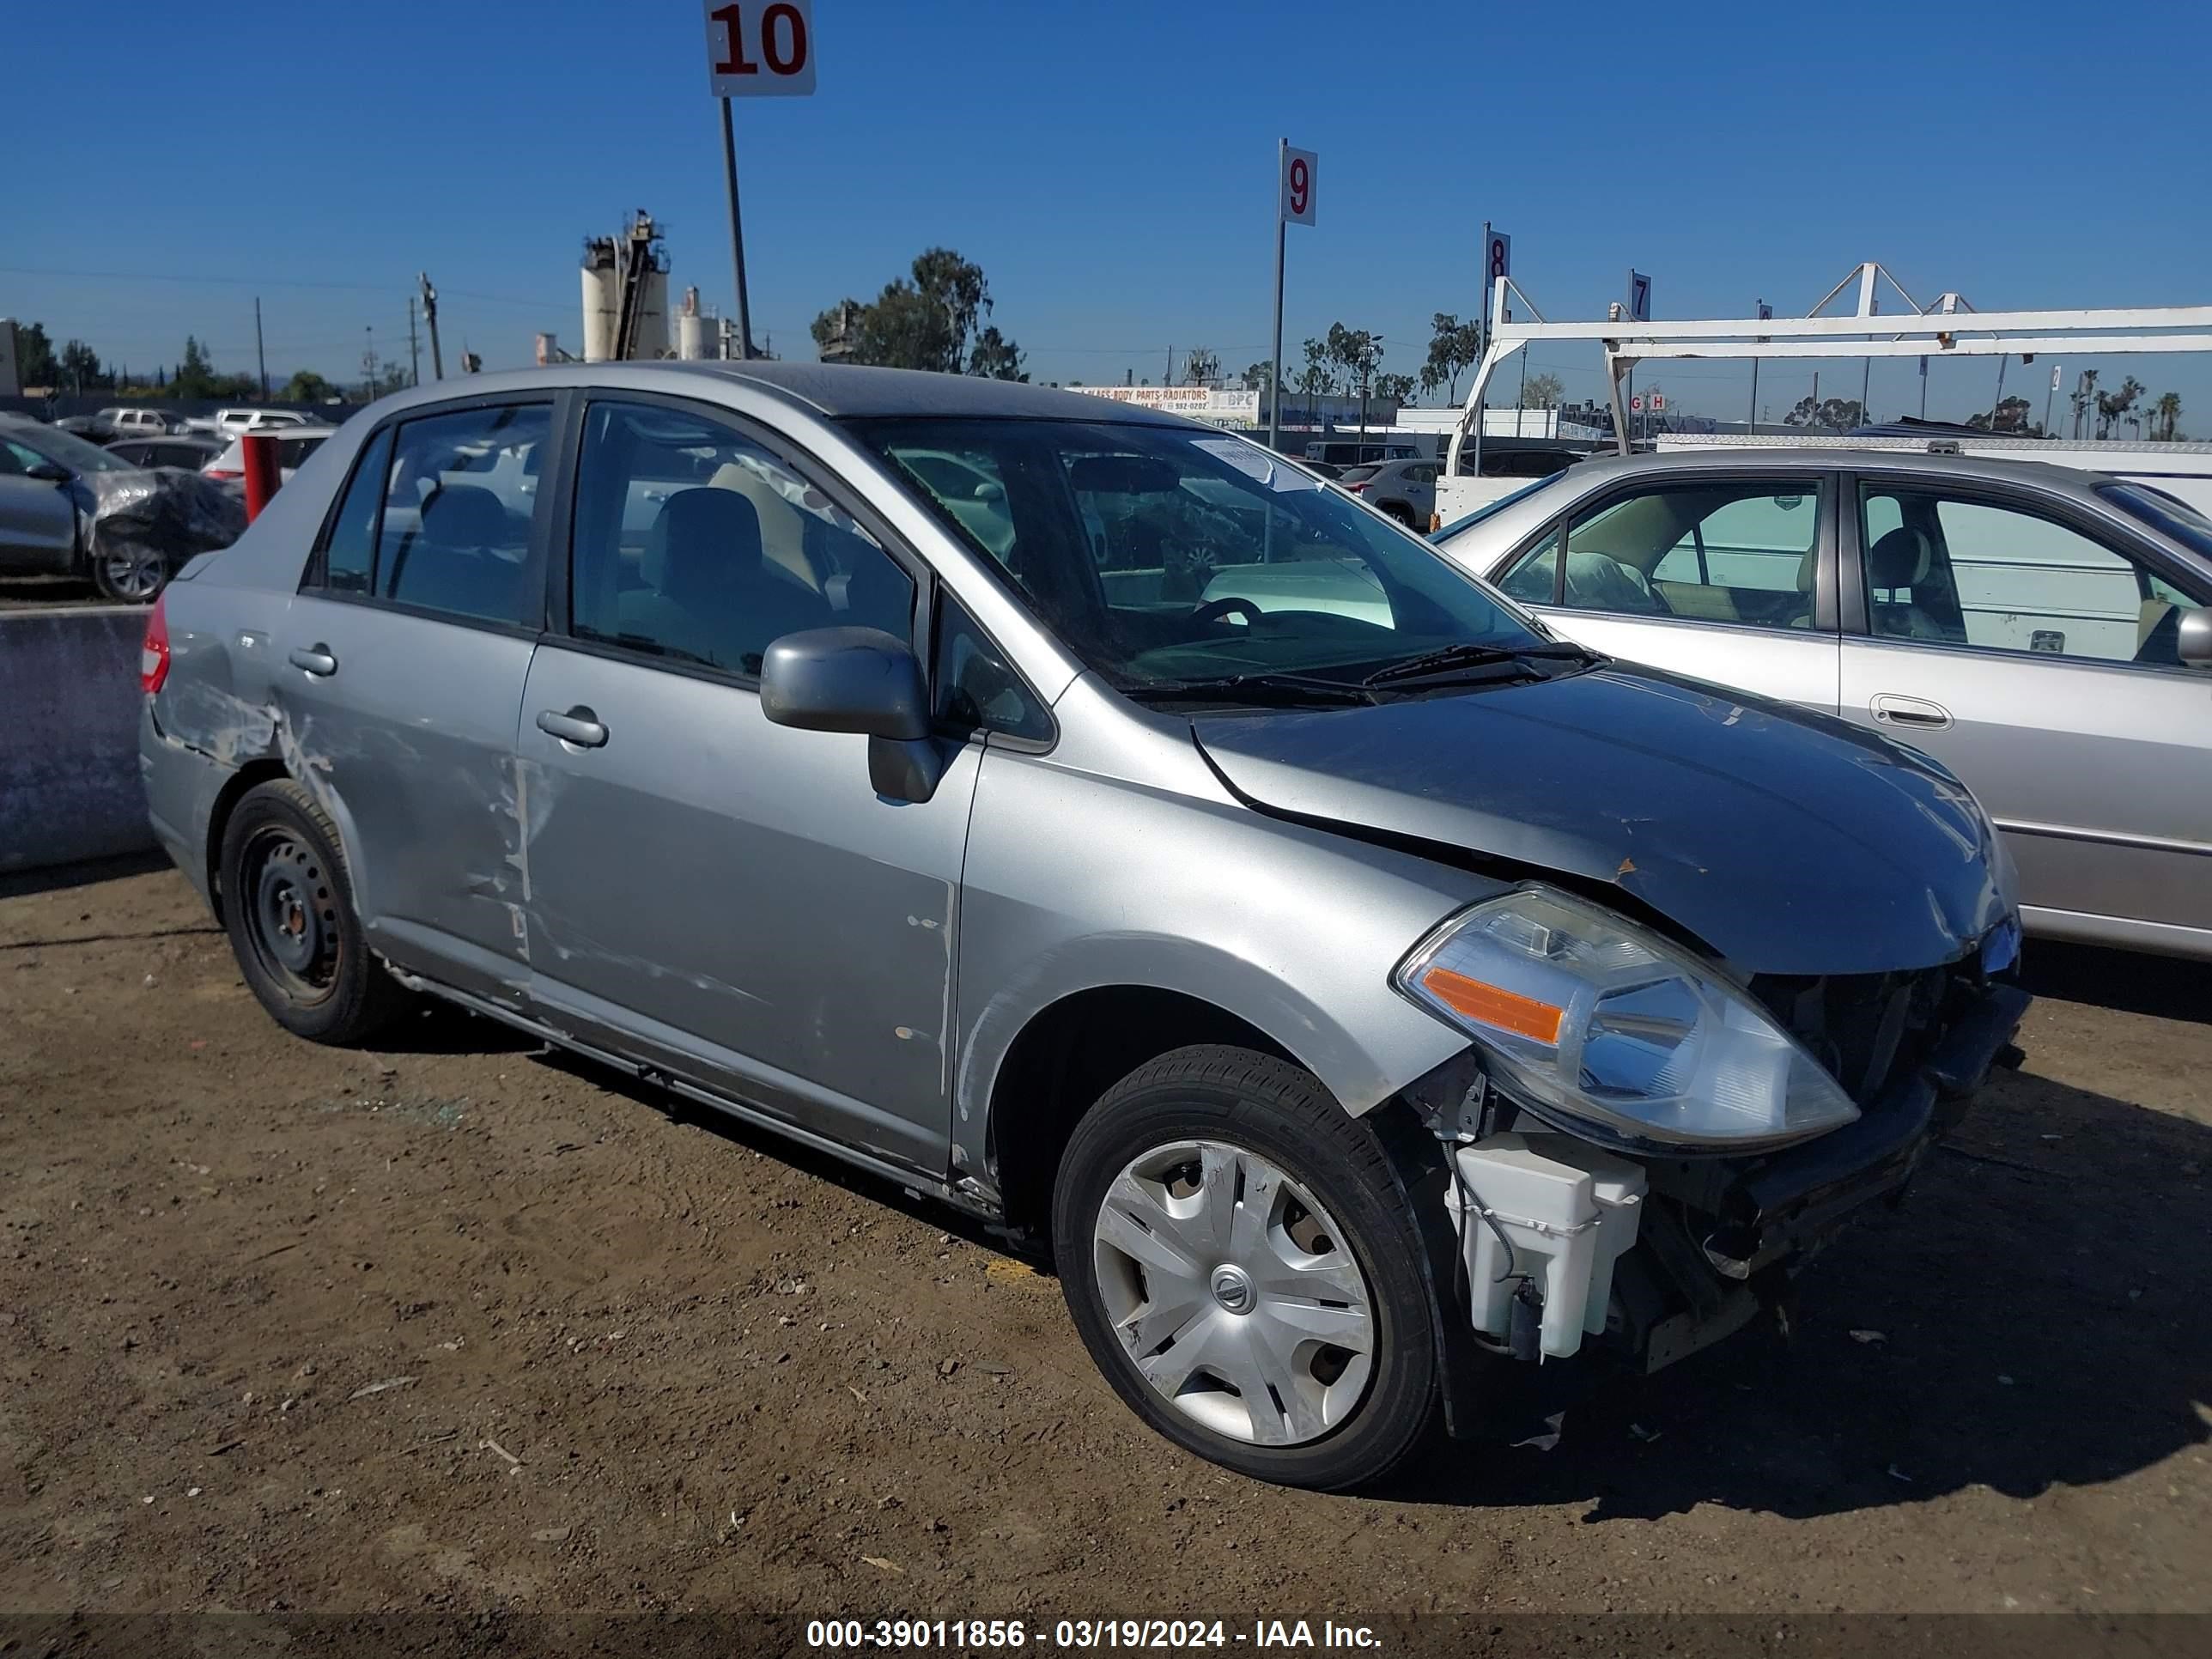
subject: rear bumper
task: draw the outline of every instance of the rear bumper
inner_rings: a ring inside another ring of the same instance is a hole
[[[155,715],[152,699],[143,699],[140,723],[139,771],[146,792],[149,827],[162,848],[213,908],[206,830],[222,787],[234,775],[231,770],[162,732]]]

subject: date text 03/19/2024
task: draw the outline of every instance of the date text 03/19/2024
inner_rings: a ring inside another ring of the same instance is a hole
[[[1260,1650],[1302,1649],[1375,1650],[1382,1644],[1370,1626],[1322,1620],[1260,1619],[1239,1628],[1220,1620],[1179,1619],[1056,1620],[1050,1624],[1018,1620],[903,1619],[867,1620],[849,1619],[809,1620],[805,1636],[809,1647],[825,1650],[1013,1650],[1030,1646],[1066,1650],[1164,1650],[1241,1647]]]

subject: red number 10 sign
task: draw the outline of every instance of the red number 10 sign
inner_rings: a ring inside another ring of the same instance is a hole
[[[741,0],[734,4],[704,0],[710,89],[716,97],[811,95],[816,89],[812,0]]]
[[[1315,202],[1317,160],[1316,153],[1286,148],[1283,152],[1283,176],[1280,182],[1279,207],[1281,217],[1287,222],[1312,227],[1316,223]]]

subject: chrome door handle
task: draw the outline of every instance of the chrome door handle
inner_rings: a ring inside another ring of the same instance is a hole
[[[325,644],[319,642],[311,647],[292,649],[288,655],[291,665],[317,677],[326,677],[335,674],[338,661]]]
[[[609,737],[608,729],[588,707],[578,705],[564,713],[552,710],[539,711],[535,719],[539,729],[565,743],[585,748],[595,748],[605,744]]]
[[[1871,697],[1870,707],[1875,720],[1924,729],[1938,729],[1951,726],[1954,719],[1948,711],[1930,701],[1884,692]]]

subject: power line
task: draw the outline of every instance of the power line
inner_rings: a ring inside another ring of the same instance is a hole
[[[380,293],[412,290],[413,283],[372,283],[332,280],[234,276],[149,271],[104,271],[0,264],[0,274],[82,280],[114,281],[135,283],[156,282],[185,284]],[[516,306],[539,311],[571,310],[569,303],[474,291],[446,289],[445,293],[483,302]]]

